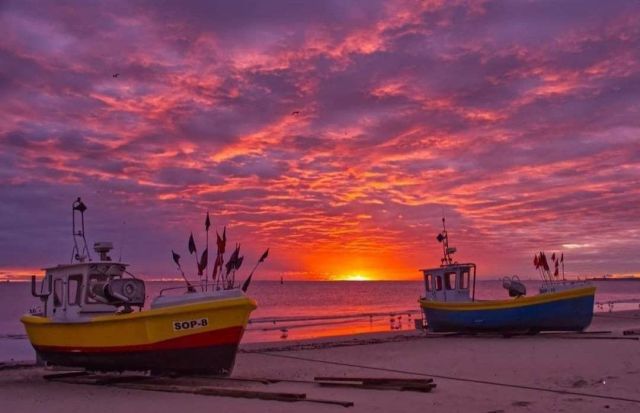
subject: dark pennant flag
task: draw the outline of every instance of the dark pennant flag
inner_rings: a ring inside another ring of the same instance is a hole
[[[196,252],[196,247],[195,243],[192,232],[191,234],[188,242],[188,247],[190,254],[192,254]]]

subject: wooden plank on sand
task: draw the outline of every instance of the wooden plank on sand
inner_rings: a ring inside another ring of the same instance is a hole
[[[345,387],[374,390],[418,391],[419,392],[429,392],[436,386],[431,378],[425,379],[401,378],[381,378],[359,377],[324,377],[320,376],[313,379],[321,386]]]
[[[318,385],[326,387],[337,387],[354,388],[368,390],[385,390],[406,391],[425,392],[429,392],[437,386],[435,384],[423,385],[369,385],[357,383],[339,382],[318,382]]]
[[[419,378],[384,378],[378,377],[374,378],[370,377],[343,377],[321,376],[314,377],[314,381],[324,381],[347,382],[361,382],[369,384],[394,383],[403,384],[403,383],[418,384],[426,384],[434,382],[432,378]]]
[[[88,376],[90,373],[84,370],[79,370],[81,371],[67,371],[59,373],[47,374],[42,377],[46,380],[55,380],[71,378],[75,378],[83,376]]]
[[[212,387],[193,387],[173,385],[157,385],[141,383],[118,383],[113,386],[127,389],[181,393],[187,393],[201,395],[240,398],[245,398],[266,400],[290,402],[309,402],[338,405],[346,407],[350,407],[355,404],[349,401],[345,401],[318,399],[311,399],[307,398],[305,393],[296,393],[270,392],[236,389]]]

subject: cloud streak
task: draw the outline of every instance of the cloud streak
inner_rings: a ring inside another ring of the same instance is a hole
[[[530,260],[536,250],[566,250],[567,268],[571,274],[639,273],[640,217],[635,206],[640,203],[640,7],[633,1],[504,2],[375,1],[302,3],[282,0],[274,2],[44,2],[5,2],[0,10],[0,163],[0,268],[27,270],[61,261],[67,254],[68,206],[80,194],[89,206],[90,237],[125,240],[125,258],[146,275],[163,276],[172,271],[168,251],[186,244],[184,235],[201,227],[200,218],[211,210],[216,227],[226,226],[257,257],[264,245],[273,247],[265,276],[278,277],[282,272],[306,278],[333,278],[354,272],[376,278],[417,278],[416,269],[438,263],[439,250],[434,238],[444,210],[462,259],[478,261],[482,273],[534,275]]]

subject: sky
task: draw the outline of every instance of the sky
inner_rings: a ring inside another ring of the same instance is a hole
[[[204,217],[209,210],[213,226],[209,238],[226,226],[229,244],[241,243],[245,274],[268,246],[270,254],[254,279],[420,279],[418,269],[439,266],[441,251],[437,238],[444,214],[457,260],[477,262],[479,276],[537,276],[532,263],[535,252],[563,252],[567,275],[640,274],[640,2],[632,1],[569,0],[565,1],[300,1],[5,1],[0,1],[0,278],[25,276],[71,259],[71,204],[79,195],[86,204],[87,240],[115,242],[114,255],[131,264],[130,271],[148,278],[178,276],[170,250],[180,253],[187,273],[195,274],[195,259],[187,253],[187,239],[192,231],[200,252],[205,246]]]

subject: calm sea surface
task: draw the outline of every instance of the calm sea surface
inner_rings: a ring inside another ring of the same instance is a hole
[[[250,285],[249,294],[258,302],[258,309],[253,312],[243,342],[265,342],[369,332],[413,329],[415,318],[421,318],[417,301],[423,293],[423,284],[417,281],[377,282],[284,282],[256,281]],[[33,359],[33,352],[24,335],[24,330],[19,320],[20,316],[39,303],[30,293],[30,284],[25,282],[0,283],[0,361],[12,359]],[[640,300],[640,281],[610,281],[593,283],[597,286],[596,302]],[[480,299],[503,299],[508,297],[499,280],[483,280],[477,282],[476,297]],[[147,282],[148,303],[162,288],[182,285],[178,282]],[[638,302],[631,304],[616,303],[612,310],[638,308]],[[535,292],[539,281],[525,281],[531,295]],[[596,311],[609,311],[610,306],[596,306]]]

